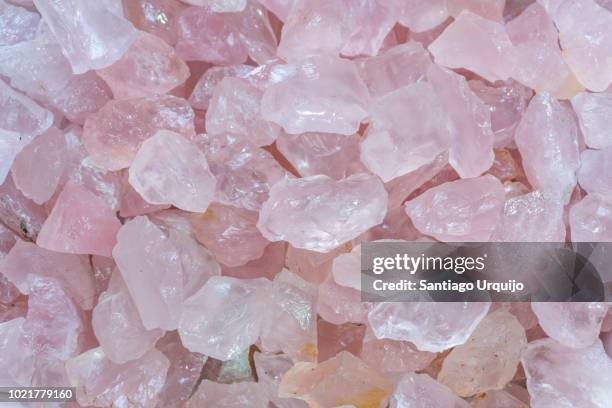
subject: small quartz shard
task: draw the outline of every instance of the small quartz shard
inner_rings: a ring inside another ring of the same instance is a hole
[[[14,90],[0,79],[0,129],[24,135],[28,141],[32,139],[30,138],[41,134],[51,127],[53,123],[53,114],[39,105],[28,97]]]
[[[114,171],[129,167],[141,144],[160,130],[168,130],[189,138],[195,134],[194,123],[194,113],[187,101],[173,96],[164,95],[147,98],[140,98],[125,100],[111,100],[97,112],[88,116],[83,129],[83,143],[94,163],[101,168]]]
[[[295,247],[321,252],[327,252],[356,237],[370,228],[382,222],[386,213],[387,195],[383,185],[378,178],[364,173],[359,173],[337,182],[324,175],[307,177],[300,179],[285,179],[275,184],[270,191],[270,198],[263,204],[257,226],[264,237],[271,241],[286,241]]]
[[[138,29],[145,31],[163,40],[168,44],[173,46],[177,43],[178,36],[177,19],[180,12],[187,6],[177,0],[133,0],[123,4],[126,16]]]
[[[181,135],[170,131],[160,131],[142,143],[129,169],[129,183],[146,201],[152,204],[171,204],[186,211],[197,212],[204,212],[214,197],[216,181],[209,169],[206,158],[200,150]]]
[[[469,408],[470,404],[457,396],[448,388],[426,374],[408,373],[401,377],[390,399],[390,408],[427,408],[431,407],[450,408]]]
[[[453,69],[462,68],[470,70],[491,82],[499,80],[505,80],[512,76],[514,64],[514,48],[503,25],[480,16],[469,11],[462,11],[456,18],[428,48],[437,64]]]
[[[107,67],[117,61],[137,38],[137,31],[132,24],[111,8],[109,2],[76,2],[72,0],[34,0],[37,10],[42,14],[43,19],[62,47],[64,54],[69,60],[74,74],[81,74],[93,69],[99,69]]]
[[[322,56],[303,60],[288,67],[292,74],[280,81],[272,84],[265,90],[261,103],[262,118],[282,126],[287,133],[294,134],[313,132],[337,133],[351,136],[357,131],[361,122],[367,115],[367,105],[369,98],[369,92],[359,76],[355,63],[349,60],[332,57]]]
[[[372,172],[380,177],[383,182],[388,182],[395,178],[406,174],[433,161],[437,156],[447,150],[451,144],[449,128],[447,124],[446,113],[432,86],[424,82],[418,82],[388,93],[375,101],[370,108],[371,122],[367,130],[366,136],[361,145],[361,160]],[[405,106],[413,106],[411,110],[406,110]]]
[[[113,249],[112,254],[141,318],[144,327],[148,330],[159,328],[167,330],[176,329],[182,312],[183,300],[183,272],[180,259],[177,255],[177,249],[161,229],[154,224],[145,216],[139,216],[129,221],[122,226],[117,235],[117,244]]]
[[[467,241],[484,242],[488,241],[499,221],[505,200],[504,188],[497,178],[490,175],[486,175],[476,178],[459,180],[445,183],[430,189],[405,204],[405,210],[417,229],[424,234],[432,236],[440,241],[457,242]]]
[[[210,278],[201,289],[185,301],[184,310],[178,330],[182,342],[186,348],[193,352],[197,352],[223,361],[230,360],[256,342],[260,334],[262,322],[265,311],[265,304],[260,294],[269,285],[269,281],[263,278],[253,279],[239,279],[228,277],[215,276]]]
[[[231,384],[222,384],[207,380],[203,380],[186,404],[185,408],[213,407],[218,408],[267,407],[269,400],[265,389],[259,383],[253,382],[242,382]]]
[[[447,386],[461,397],[468,397],[488,391],[502,388],[512,380],[519,364],[521,355],[527,343],[525,330],[516,318],[511,314],[503,309],[499,309],[488,315],[481,321],[465,344],[456,346],[443,361],[441,370],[437,377],[439,381]]]
[[[391,393],[393,389],[392,383],[386,378],[368,366],[357,357],[346,351],[342,351],[334,357],[319,364],[314,363],[300,362],[296,364],[284,374],[279,387],[279,396],[285,398],[296,398],[304,400],[311,406],[320,406],[329,407],[345,405],[359,407],[379,407]]]
[[[570,208],[569,219],[571,234],[571,238],[573,242],[612,242],[612,201],[595,195],[588,195]]]
[[[157,37],[147,33],[141,32],[136,40],[119,60],[110,66],[97,72],[109,86],[113,93],[115,99],[122,99],[144,97],[167,93],[181,84],[189,77],[189,69],[185,62],[177,57],[173,48]]]
[[[599,338],[589,347],[578,349],[569,348],[548,337],[529,344],[522,357],[522,363],[527,379],[527,386],[531,399],[531,405],[543,408],[554,408],[562,406],[587,407],[604,407],[612,404],[612,391],[609,386],[612,375],[612,361],[606,353]]]
[[[412,342],[421,351],[439,352],[465,343],[488,312],[491,303],[481,302],[444,303],[426,302],[407,302],[389,303],[383,302],[376,305],[370,312],[368,318],[370,326],[377,338]]]
[[[30,11],[24,8],[13,5],[4,1],[0,1],[0,25],[2,28],[0,31],[0,46],[12,45],[24,41],[32,40],[35,36],[39,26],[40,20],[40,16],[36,13]]]
[[[582,152],[580,160],[581,164],[578,174],[578,182],[581,188],[585,190],[588,194],[598,194],[598,195],[612,198],[612,146],[599,150],[592,150],[588,149]]]
[[[78,254],[89,254],[110,257],[112,249],[116,242],[116,235],[121,225],[114,212],[103,199],[83,186],[69,181],[60,193],[52,210],[42,227],[37,239],[37,244],[43,248],[59,252]]]
[[[594,149],[601,149],[612,146],[612,136],[608,131],[610,120],[612,120],[612,94],[606,93],[598,93],[582,92],[571,98],[571,104],[579,118],[580,126],[587,146]]]
[[[524,169],[530,183],[534,188],[559,195],[564,200],[568,199],[576,184],[576,172],[580,165],[578,141],[578,127],[573,113],[548,93],[540,93],[532,99],[516,130],[515,141],[521,155]]]
[[[226,77],[235,77],[242,78],[247,77],[249,73],[253,71],[253,67],[248,65],[238,64],[239,65],[225,66],[215,66],[211,67],[204,72],[194,87],[188,100],[193,108],[207,110],[217,85]]]
[[[144,408],[156,408],[159,394],[163,386],[170,363],[166,357],[158,350],[152,349],[140,358],[123,364],[117,364],[108,359],[100,347],[90,350],[66,362],[67,374],[71,384],[76,386],[76,394],[77,400],[81,405],[99,407],[118,406],[136,406]]]

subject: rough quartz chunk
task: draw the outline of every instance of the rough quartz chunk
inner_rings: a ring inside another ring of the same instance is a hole
[[[389,93],[375,101],[370,107],[371,123],[367,130],[366,137],[361,144],[361,161],[373,172],[386,182],[415,170],[431,162],[440,154],[448,149],[451,143],[450,134],[445,112],[441,101],[430,84],[423,82],[418,82]],[[412,106],[408,111],[405,106]]]
[[[425,2],[418,0],[410,0],[400,2],[400,13],[398,17],[399,23],[409,28],[411,31],[420,33],[433,29],[443,23],[448,17],[447,0],[430,0]]]
[[[279,396],[286,398],[296,398],[304,400],[311,406],[322,406],[329,407],[345,405],[360,407],[379,407],[392,391],[392,383],[386,378],[368,366],[357,357],[346,351],[342,351],[334,357],[319,364],[313,363],[299,362],[284,374],[279,389]]]
[[[253,382],[242,382],[230,384],[222,384],[207,380],[203,380],[191,398],[187,401],[186,408],[210,407],[221,408],[267,407],[269,400],[265,389],[259,383]]]
[[[144,328],[136,307],[122,278],[116,270],[112,275],[107,290],[101,294],[92,314],[92,322],[93,330],[98,341],[107,358],[113,362],[120,364],[140,358],[147,352],[154,347],[156,341],[163,336],[163,331],[159,329],[148,330]]]
[[[30,138],[41,134],[51,127],[53,120],[53,114],[49,111],[43,108],[26,96],[14,90],[0,79],[0,129],[25,135]]]
[[[104,200],[83,186],[70,182],[63,188],[51,212],[42,227],[37,239],[37,244],[43,248],[59,252],[79,254],[90,254],[110,257],[112,249],[116,242],[116,235],[121,225],[114,212]]]
[[[587,407],[604,407],[612,404],[612,391],[609,386],[612,375],[612,361],[607,355],[600,340],[586,348],[578,349],[572,349],[562,345],[552,339],[547,338],[535,341],[529,344],[521,359],[527,379],[527,386],[531,399],[532,406],[544,408],[554,408],[562,406]]]
[[[7,131],[0,129],[0,183],[4,183],[8,176],[14,161],[22,150],[26,144],[20,134],[15,132]]]
[[[163,40],[168,44],[172,46],[176,44],[178,37],[178,31],[177,22],[178,14],[187,6],[177,0],[132,0],[123,4],[126,15],[135,26],[139,29],[150,33]]]
[[[427,79],[432,85],[439,98],[448,117],[448,122],[443,118],[437,118],[441,123],[441,125],[451,129],[451,144],[449,152],[449,163],[462,178],[477,177],[490,168],[493,163],[494,157],[493,149],[494,139],[491,127],[491,116],[489,108],[483,102],[470,88],[465,78],[449,70],[442,68],[432,64],[427,71]]]
[[[608,310],[608,305],[604,303],[594,302],[564,303],[548,302],[544,303],[536,302],[531,303],[534,312],[538,318],[539,323],[543,330],[551,337],[567,347],[576,348],[580,348],[587,347],[593,344],[598,337],[603,320]]]
[[[514,51],[513,46],[503,25],[480,16],[469,11],[463,11],[457,17],[428,48],[434,57],[436,63],[452,69],[463,68],[470,70],[491,82],[508,79],[513,74],[514,60]]]
[[[216,86],[226,77],[231,77],[244,78],[255,69],[251,66],[242,64],[227,66],[215,66],[211,67],[204,72],[194,87],[188,100],[193,108],[205,110],[207,109],[215,91]]]
[[[465,343],[488,312],[491,303],[479,302],[447,303],[423,302],[405,302],[401,303],[378,303],[370,312],[368,318],[370,326],[378,339],[391,339],[412,342],[418,349],[423,351],[438,352]]]
[[[169,130],[180,134],[186,137],[191,137],[195,132],[193,111],[186,101],[176,97],[163,95],[155,97],[115,101],[110,101],[96,113],[90,115],[85,122],[83,133],[83,142],[94,163],[101,168],[114,171],[129,167],[143,141],[151,137],[160,130]]]
[[[499,221],[505,200],[504,188],[497,178],[490,175],[486,175],[476,178],[459,180],[445,183],[430,189],[405,204],[405,210],[418,230],[439,240],[453,242],[469,241],[484,242],[488,241]]]
[[[269,281],[263,278],[253,279],[240,279],[214,276],[210,278],[204,286],[196,293],[185,301],[184,310],[178,330],[185,347],[191,351],[198,352],[223,361],[229,360],[256,342],[260,334],[265,308],[261,293],[269,285]]]
[[[572,242],[612,242],[612,201],[593,195],[588,195],[579,202],[573,205],[570,210],[569,219]]]
[[[144,408],[156,408],[158,396],[163,386],[170,363],[160,351],[153,349],[140,358],[123,364],[116,364],[107,358],[102,349],[98,347],[90,350],[66,362],[66,369],[70,383],[77,388],[76,394],[77,400],[81,405],[99,407],[118,406],[136,406]]]
[[[267,354],[256,352],[253,357],[259,384],[260,383],[265,387],[271,402],[280,408],[307,408],[308,404],[304,401],[290,398],[278,398],[278,388],[282,377],[293,365],[293,361],[288,357],[282,354]]]
[[[482,393],[489,390],[501,389],[513,379],[519,363],[521,355],[527,343],[525,331],[517,319],[510,313],[502,309],[498,310],[488,315],[481,321],[465,344],[456,346],[443,361],[441,370],[438,376],[438,381],[447,386],[460,396],[467,397]]]
[[[370,228],[382,222],[386,212],[387,194],[380,180],[363,172],[339,181],[335,181],[326,176],[315,176],[291,180],[283,180],[274,185],[270,191],[270,197],[262,207],[257,225],[263,236],[271,241],[288,241],[293,247],[322,252],[327,252],[356,237]]]
[[[114,248],[112,254],[141,317],[143,325],[148,330],[159,328],[170,330],[176,329],[182,312],[183,298],[183,275],[182,266],[175,246],[163,232],[144,215],[133,219],[122,226],[117,235],[117,244]]]
[[[6,321],[0,323],[0,365],[4,368],[0,374],[0,381],[4,384],[10,385],[30,386],[35,369],[35,358],[30,349],[24,341],[23,334],[23,326],[26,320],[22,317],[17,318]]]
[[[89,260],[87,256],[60,253],[46,250],[30,242],[18,240],[6,257],[0,263],[0,271],[23,293],[27,295],[30,291],[28,276],[33,275],[52,278],[58,280],[81,308],[88,310],[92,308],[95,301],[95,292],[93,276],[91,272]]]
[[[606,93],[598,93],[582,92],[571,98],[571,104],[579,118],[580,126],[587,146],[596,149],[606,148],[612,146],[612,135],[608,132],[610,120],[612,120],[612,94]]]
[[[83,2],[71,0],[34,0],[37,9],[42,15],[44,20],[62,47],[65,56],[70,60],[74,74],[84,73],[92,69],[99,69],[107,67],[117,61],[137,38],[137,31],[132,24],[110,7],[108,2]]]
[[[2,28],[0,31],[0,46],[4,46],[30,40],[35,37],[40,21],[40,16],[36,13],[30,11],[24,8],[15,6],[4,1],[0,1],[0,25]]]
[[[451,16],[455,17],[464,10],[467,10],[483,17],[489,20],[496,21],[501,21],[504,10],[506,0],[447,0],[447,7]]]
[[[177,57],[173,48],[156,36],[146,33],[140,33],[137,39],[120,59],[112,65],[96,72],[104,79],[111,89],[115,98],[120,99],[135,98],[167,93],[181,84],[189,77],[189,69],[185,63]]]
[[[261,108],[264,119],[279,124],[290,134],[298,134],[308,132],[323,132],[350,135],[357,131],[361,121],[368,115],[366,110],[369,97],[367,88],[359,76],[355,63],[351,61],[334,57],[317,57],[304,60],[289,67],[292,74],[279,82],[271,84],[264,93],[261,103]]]
[[[547,93],[540,93],[532,99],[516,130],[515,140],[522,158],[524,170],[531,185],[537,189],[557,194],[563,199],[568,199],[576,184],[576,173],[580,164],[578,141],[578,129],[574,115],[569,109]]]
[[[427,408],[431,407],[450,408],[469,408],[470,404],[457,396],[448,388],[426,374],[408,373],[401,377],[390,400],[390,408]]]
[[[176,133],[168,131],[159,131],[153,136],[143,142],[134,158],[129,171],[129,182],[136,191],[148,202],[152,204],[171,204],[186,211],[197,212],[204,212],[214,197],[216,181],[210,171],[204,154],[194,145],[182,136]]]
[[[581,153],[581,165],[578,174],[578,181],[581,187],[589,194],[597,194],[603,196],[612,198],[612,146],[601,150],[586,150]]]

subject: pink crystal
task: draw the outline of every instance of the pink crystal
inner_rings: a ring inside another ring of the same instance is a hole
[[[154,408],[157,403],[157,399],[165,380],[169,365],[169,360],[159,351],[153,348],[140,358],[123,364],[115,364],[107,358],[101,348],[94,348],[66,362],[66,368],[71,384],[75,385],[77,390],[76,394],[77,400],[83,406],[128,406],[133,405],[145,408]]]
[[[595,149],[599,149],[612,146],[612,139],[607,130],[609,122],[612,117],[612,94],[604,93],[597,93],[583,92],[576,95],[571,99],[571,103],[580,120],[580,125],[586,145]]]
[[[53,122],[53,114],[40,106],[28,97],[14,90],[10,87],[0,80],[0,129],[27,135],[30,140],[32,136],[40,135],[51,126]]]
[[[214,90],[219,83],[226,77],[236,77],[240,78],[245,77],[253,70],[252,66],[239,64],[231,66],[211,67],[204,72],[194,87],[189,99],[191,106],[196,109],[207,109],[212,98]]]
[[[165,209],[170,208],[171,204],[151,204],[144,200],[144,198],[129,184],[128,177],[129,172],[124,170],[121,180],[121,190],[119,206],[119,215],[123,217],[132,217],[146,214]]]
[[[293,364],[292,360],[286,356],[281,354],[279,355],[267,354],[256,352],[253,357],[258,379],[258,383],[262,384],[267,390],[269,399],[279,408],[306,408],[309,406],[303,401],[290,398],[278,398],[278,389],[281,379],[285,372],[289,370]]]
[[[179,327],[179,332],[183,345],[191,351],[201,353],[225,361],[231,359],[254,343],[260,334],[264,310],[264,304],[260,294],[270,283],[264,278],[242,280],[228,277],[211,277],[199,291],[185,301],[184,310]]]
[[[286,260],[286,264],[287,268],[301,277],[313,283],[320,284],[329,277],[335,257],[351,249],[351,243],[349,242],[344,245],[325,253],[297,248],[289,245],[287,249]]]
[[[20,317],[4,322],[0,323],[0,365],[7,368],[0,373],[0,381],[4,384],[10,385],[30,386],[33,373],[35,369],[35,360],[33,355],[23,338],[23,326],[25,322],[24,318]]]
[[[426,302],[403,302],[401,303],[378,303],[370,312],[368,318],[370,326],[377,338],[412,342],[421,351],[439,352],[466,342],[488,311],[490,304],[483,302],[444,303]]]
[[[177,54],[183,59],[190,61],[195,60],[208,62],[220,65],[230,65],[243,63],[247,58],[248,51],[240,39],[240,35],[235,23],[229,19],[207,7],[190,7],[180,13],[178,20],[179,39],[176,45]]]
[[[400,14],[398,17],[399,23],[407,27],[412,31],[417,32],[422,32],[430,30],[441,24],[447,19],[448,15],[447,0],[432,0],[424,2],[417,0],[407,0],[409,1],[398,2],[400,5]]]
[[[240,266],[261,256],[269,241],[264,238],[256,227],[257,219],[257,213],[253,211],[212,203],[204,214],[194,214],[191,219],[192,226],[197,240],[206,246],[215,256],[218,261],[227,266]]]
[[[517,319],[507,311],[500,309],[488,315],[481,321],[465,344],[456,346],[443,361],[441,370],[437,377],[439,381],[447,386],[460,396],[467,397],[488,391],[502,388],[512,380],[518,367],[521,355],[527,343],[525,331]]]
[[[90,268],[88,257],[79,255],[57,253],[39,247],[32,243],[19,240],[4,259],[0,263],[0,271],[23,293],[27,295],[30,291],[28,276],[33,275],[56,279],[63,285],[72,298],[83,309],[90,310],[95,303],[94,292],[94,283]]]
[[[389,93],[375,101],[371,106],[371,122],[361,146],[361,160],[370,170],[386,182],[415,170],[431,162],[441,153],[447,150],[450,145],[450,135],[448,130],[446,116],[441,100],[437,96],[432,86],[424,82],[418,82]],[[413,110],[405,111],[404,106],[413,106]]]
[[[462,10],[468,10],[489,20],[497,21],[501,21],[506,0],[447,0],[447,6],[451,16],[456,17]]]
[[[338,133],[348,135],[355,133],[358,129],[361,121],[367,116],[366,105],[369,98],[368,90],[358,74],[357,68],[352,61],[331,57],[318,57],[304,60],[289,67],[291,75],[277,83],[272,84],[265,90],[261,105],[263,118],[280,125],[289,133],[294,134],[310,132]]]
[[[0,129],[0,156],[1,160],[0,165],[0,182],[4,183],[16,158],[25,146],[25,144],[21,135],[15,132],[5,131]]]
[[[92,326],[97,339],[107,358],[113,362],[120,364],[140,358],[154,346],[156,341],[163,335],[163,331],[159,329],[148,330],[144,328],[136,307],[122,278],[116,270],[112,275],[107,291],[103,292],[100,296],[92,314]]]
[[[343,286],[337,284],[331,275],[326,280],[321,283],[318,288],[319,292],[318,303],[318,312],[321,318],[331,323],[339,325],[347,322],[362,323],[367,323],[368,317],[368,312],[373,308],[374,304],[361,301],[361,292],[352,288]]]
[[[98,69],[106,67],[117,61],[137,37],[137,32],[131,24],[120,15],[118,15],[104,2],[94,3],[86,2],[77,4],[69,0],[33,0],[36,6],[63,49],[64,55],[70,60],[74,73],[79,74],[84,73],[91,69]]]
[[[177,249],[164,233],[144,215],[133,219],[122,226],[117,235],[117,244],[113,250],[113,257],[119,269],[141,318],[144,327],[148,330],[159,328],[170,330],[176,329],[182,312],[183,300],[183,273],[180,260],[176,255]]]
[[[5,225],[21,237],[28,240],[35,240],[38,233],[47,216],[46,210],[25,197],[17,188],[13,182],[12,177],[8,177],[0,187],[0,221]]]
[[[321,319],[317,323],[317,362],[320,363],[335,357],[340,352],[347,351],[356,356],[360,356],[360,353],[366,330],[365,324],[347,323],[339,325],[333,324]]]
[[[83,144],[91,156],[95,164],[102,168],[115,171],[129,166],[142,142],[152,136],[160,130],[169,130],[188,137],[194,134],[194,113],[185,100],[170,96],[158,96],[149,98],[114,101],[110,101],[96,113],[89,115],[84,125]]]
[[[246,6],[248,0],[184,0],[185,3],[191,4],[197,6],[206,6],[211,8],[211,10],[217,13],[232,12],[239,12],[243,10]]]
[[[606,406],[612,403],[612,393],[609,387],[609,383],[612,372],[612,362],[605,352],[600,339],[588,347],[580,349],[572,349],[562,345],[551,339],[541,339],[529,344],[521,359],[527,378],[527,386],[531,399],[531,404],[538,407],[547,408],[558,407],[562,404],[573,406],[588,407]]]
[[[576,184],[576,172],[580,164],[578,146],[578,131],[575,119],[571,111],[547,93],[540,93],[533,98],[516,130],[515,140],[522,158],[524,169],[530,184],[538,189],[560,195],[562,199],[567,199]]]
[[[263,236],[272,241],[285,240],[295,247],[322,252],[326,252],[354,238],[382,221],[386,212],[387,196],[382,184],[377,178],[360,172],[340,181],[335,181],[326,176],[314,176],[293,180],[283,180],[274,185],[270,191],[270,197],[262,207],[257,225]]]
[[[64,135],[57,129],[52,127],[29,144],[18,154],[12,167],[12,176],[15,183],[25,196],[31,199],[38,204],[43,204],[52,197],[59,183],[63,170],[63,157],[66,146]]]
[[[246,6],[242,12],[238,13],[235,23],[240,33],[240,39],[246,48],[250,59],[259,64],[266,64],[276,59],[276,55],[278,40],[270,19],[264,7],[257,1],[246,1]]]
[[[127,18],[139,29],[150,33],[163,40],[170,45],[176,44],[178,37],[177,19],[180,12],[187,7],[177,0],[137,0],[133,1],[125,2],[124,7]]]
[[[428,48],[434,57],[436,63],[449,68],[465,68],[492,82],[498,80],[508,79],[513,74],[514,60],[513,55],[514,51],[513,46],[503,25],[480,16],[469,11],[462,11],[456,18]]]
[[[213,199],[216,180],[209,170],[205,156],[194,145],[177,133],[166,131],[159,131],[153,136],[143,142],[135,157],[129,170],[129,182],[136,191],[148,202],[152,204],[172,204],[181,209],[194,212],[204,212]]]
[[[578,174],[578,181],[582,189],[591,194],[596,194],[608,197],[612,197],[612,168],[609,167],[612,162],[612,146],[601,150],[586,150],[581,153],[581,165]]]
[[[222,275],[239,278],[254,278],[263,277],[271,279],[282,270],[285,265],[285,257],[287,250],[287,244],[283,242],[270,243],[266,246],[262,255],[258,258],[250,261],[243,265],[235,267],[229,267],[222,264]]]
[[[230,384],[221,384],[207,380],[203,380],[200,384],[195,392],[185,406],[186,408],[211,407],[235,408],[250,407],[264,407],[268,406],[268,398],[264,389],[260,384],[253,382],[245,382]]]
[[[245,79],[229,77],[223,79],[215,88],[206,115],[206,131],[211,134],[219,134],[228,133],[246,139],[259,146],[270,145],[280,134],[280,128],[276,124],[268,122],[262,119],[260,106],[263,92],[252,85]]]
[[[579,202],[573,205],[570,210],[569,219],[572,241],[575,242],[612,242],[612,201],[593,195],[588,195]]]
[[[43,225],[37,239],[37,244],[43,248],[55,251],[78,254],[92,254],[110,257],[112,249],[116,242],[115,237],[121,225],[111,208],[99,197],[83,186],[69,182],[64,187],[47,219]]]
[[[3,1],[0,1],[0,26],[3,28],[0,31],[0,45],[4,46],[30,40],[34,38],[40,22],[40,16],[23,8],[14,6]]]
[[[439,240],[452,242],[461,241],[474,241],[479,242],[488,241],[500,218],[504,201],[504,192],[502,184],[494,176],[487,175],[471,179],[464,179],[446,183],[428,190],[405,204],[406,212],[418,230]]]
[[[493,134],[491,130],[491,118],[489,109],[476,94],[471,91],[465,78],[451,71],[431,64],[427,74],[427,79],[432,85],[448,116],[448,120],[446,124],[443,118],[436,118],[451,130],[451,143],[449,153],[449,162],[462,178],[477,177],[489,168],[493,162]]]
[[[140,33],[138,37],[122,57],[109,67],[97,71],[111,89],[116,99],[135,98],[167,93],[181,84],[189,77],[189,69],[185,63],[176,56],[173,48],[156,36],[146,33]]]
[[[459,408],[469,408],[470,404],[458,397],[448,388],[426,374],[408,373],[401,377],[391,398],[390,403],[390,408],[426,408],[432,406],[438,407]]]

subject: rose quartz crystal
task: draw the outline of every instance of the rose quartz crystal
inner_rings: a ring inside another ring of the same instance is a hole
[[[574,96],[571,100],[571,104],[579,118],[580,122],[580,127],[582,131],[586,145],[591,148],[600,149],[607,147],[612,146],[612,138],[607,131],[609,121],[612,116],[612,94],[604,93],[597,93],[583,92]]]
[[[188,137],[194,134],[194,113],[185,100],[171,96],[159,96],[147,98],[113,101],[109,102],[97,112],[89,116],[85,123],[83,131],[83,143],[97,166],[113,171],[128,167],[134,158],[138,149],[144,140],[148,139],[160,130],[169,130]]]
[[[117,364],[108,359],[101,348],[94,348],[66,362],[66,368],[70,382],[77,390],[77,401],[84,406],[106,407],[111,406],[136,406],[146,408],[154,408],[163,385],[169,365],[168,359],[158,350],[152,349],[140,358],[123,364]]]
[[[569,219],[572,241],[575,242],[612,242],[612,200],[602,198],[595,195],[588,195],[570,208]]]
[[[458,397],[448,388],[426,374],[408,373],[401,377],[390,399],[390,408],[425,408],[432,407],[457,408],[469,408],[470,404]]]
[[[387,196],[382,184],[377,178],[364,173],[360,173],[339,181],[335,181],[326,176],[314,176],[292,180],[283,180],[274,185],[270,191],[270,198],[263,204],[257,225],[263,236],[271,241],[285,240],[295,247],[321,252],[327,252],[356,237],[371,227],[382,222],[386,212]]]
[[[176,255],[177,249],[163,232],[144,215],[133,219],[122,226],[117,235],[117,244],[113,249],[112,254],[141,318],[144,327],[148,330],[159,328],[170,330],[176,329],[182,312],[183,304],[183,273],[180,258]]]
[[[488,315],[481,321],[465,344],[456,346],[444,360],[437,380],[451,389],[459,396],[466,397],[482,393],[489,390],[501,389],[512,380],[517,369],[522,352],[527,344],[527,340],[524,329],[516,318],[502,308]]]
[[[28,139],[41,134],[51,126],[53,122],[53,114],[39,105],[28,97],[14,90],[0,79],[0,129],[7,131],[19,133],[27,135]]]
[[[513,46],[503,25],[480,16],[469,11],[463,11],[456,18],[428,48],[437,64],[450,68],[465,68],[492,82],[498,80],[505,80],[512,76],[515,62]]]
[[[92,324],[95,335],[106,357],[113,362],[120,364],[140,358],[148,351],[153,348],[157,340],[162,337],[163,331],[159,329],[146,330],[143,325],[137,309],[120,274],[115,271],[112,275],[107,290],[101,294],[92,314]]]
[[[235,77],[242,78],[247,76],[254,68],[248,65],[238,64],[238,65],[215,67],[211,67],[204,72],[194,87],[190,96],[189,101],[194,109],[207,109],[211,100],[213,97],[213,93],[217,85],[226,77]]]
[[[293,365],[293,360],[282,354],[267,354],[256,352],[253,357],[258,379],[258,383],[262,384],[267,391],[270,401],[280,408],[307,408],[308,404],[303,401],[291,398],[278,398],[278,387],[282,377]]]
[[[486,175],[477,178],[452,181],[430,189],[405,204],[405,211],[419,231],[442,241],[474,241],[479,242],[488,241],[500,219],[504,201],[504,192],[502,184],[494,176]]]
[[[224,361],[232,358],[256,342],[260,334],[265,304],[260,292],[265,291],[270,282],[263,278],[242,280],[228,277],[211,277],[199,291],[185,301],[184,310],[178,330],[183,344],[189,351],[198,352]]]
[[[24,41],[32,40],[34,38],[40,22],[40,17],[37,13],[31,12],[27,9],[9,4],[4,1],[0,1],[0,25],[2,28],[0,31],[0,46],[10,45]]]
[[[448,149],[450,145],[450,133],[448,129],[446,115],[441,102],[430,83],[418,82],[389,93],[375,101],[370,107],[371,123],[368,128],[365,139],[361,142],[361,160],[370,170],[386,182],[415,170],[422,166],[431,162],[441,153]],[[413,110],[405,111],[404,106],[414,106]]]
[[[449,163],[462,178],[477,177],[491,167],[494,158],[493,149],[494,138],[491,128],[491,117],[489,109],[475,93],[470,89],[466,80],[461,76],[450,71],[431,64],[428,70],[427,79],[432,85],[448,116],[448,122],[443,124],[451,130],[451,141],[449,153]],[[440,121],[444,118],[435,118]]]
[[[124,10],[127,18],[133,23],[136,28],[145,31],[158,37],[170,45],[176,44],[178,35],[177,24],[178,15],[183,9],[188,7],[177,0],[135,0],[124,3]]]
[[[377,303],[368,316],[369,324],[378,339],[389,339],[412,342],[420,351],[439,352],[466,342],[489,309],[490,304],[483,302],[446,303],[422,302],[384,303]]]
[[[279,391],[279,397],[291,397],[304,400],[311,406],[340,406],[344,405],[360,407],[380,407],[392,391],[392,383],[386,378],[368,366],[362,361],[348,352],[343,351],[333,358],[319,364],[303,362],[298,363],[285,373],[280,384]]]
[[[11,170],[11,168],[16,158],[25,146],[25,144],[20,134],[15,132],[5,131],[0,129],[0,159],[2,160],[0,163],[0,182],[4,183]]]
[[[451,16],[456,17],[462,10],[468,10],[487,19],[495,21],[501,21],[506,1],[504,0],[447,0],[447,6]]]
[[[596,194],[608,197],[612,197],[612,146],[601,150],[587,150],[583,151],[580,158],[581,164],[578,174],[578,182],[581,188],[590,194]]]
[[[83,309],[90,310],[95,303],[93,276],[90,267],[88,257],[84,256],[54,252],[43,249],[32,243],[18,240],[5,258],[0,263],[0,272],[5,276],[24,294],[30,294],[29,275],[52,278],[58,280],[65,288],[74,301]]]
[[[143,142],[136,155],[129,170],[129,182],[136,191],[148,202],[152,204],[170,204],[187,211],[204,212],[213,199],[216,182],[215,178],[210,172],[204,154],[185,138],[176,133],[168,131],[159,131],[153,136]]]
[[[578,142],[578,128],[575,118],[569,109],[547,93],[540,93],[533,98],[516,130],[516,136],[515,140],[522,158],[523,165],[529,182],[536,188],[559,195],[563,199],[567,199],[576,184],[576,172],[580,165]]]
[[[203,244],[214,254],[217,261],[228,266],[240,266],[252,260],[259,258],[263,253],[265,248],[269,243],[262,235],[256,226],[257,220],[257,213],[252,211],[214,203],[202,214],[195,214],[190,218],[196,239]],[[239,252],[235,248],[240,248]]]
[[[0,381],[9,386],[30,386],[35,367],[35,359],[30,349],[24,341],[23,334],[23,327],[25,320],[22,316],[5,322],[0,323],[0,360],[0,364],[7,369],[0,373]]]
[[[291,75],[277,83],[271,84],[264,93],[261,103],[261,111],[264,119],[279,124],[289,133],[294,134],[309,132],[324,132],[351,135],[357,131],[361,122],[367,115],[366,109],[369,98],[368,90],[359,76],[355,63],[351,61],[334,57],[322,56],[304,60],[289,67]]]
[[[432,0],[423,2],[419,0],[406,0],[408,1],[397,2],[400,9],[400,13],[398,17],[399,23],[407,27],[412,31],[417,32],[424,32],[432,29],[444,22],[448,16],[447,0]]]
[[[135,98],[167,93],[181,84],[189,77],[189,69],[186,64],[176,56],[174,49],[159,38],[153,35],[145,33],[140,33],[137,39],[120,59],[109,67],[96,71],[104,79],[111,89],[115,98],[120,99]]]
[[[605,352],[600,340],[596,340],[591,346],[580,349],[572,349],[562,345],[551,339],[542,339],[530,343],[522,357],[522,362],[527,378],[527,386],[531,399],[532,406],[547,408],[563,406],[590,407],[603,407],[612,403],[612,393],[609,386],[609,381],[612,374],[612,362]],[[576,376],[577,371],[582,374]]]
[[[279,126],[262,119],[260,106],[263,93],[245,79],[229,77],[224,79],[216,86],[206,113],[206,131],[211,134],[220,134],[227,133],[247,139],[259,146],[270,145],[280,134]]]
[[[64,55],[69,59],[75,74],[84,73],[91,69],[98,69],[106,67],[117,61],[136,39],[137,33],[133,26],[113,9],[104,2],[76,2],[69,0],[35,0],[34,3],[51,31],[62,47]]]
[[[207,380],[203,380],[200,384],[185,406],[187,408],[209,407],[230,408],[255,407],[267,407],[269,400],[264,389],[260,384],[253,382],[243,382],[231,384],[221,384]]]
[[[66,149],[66,141],[64,136],[56,127],[52,127],[29,144],[16,156],[12,169],[12,178],[16,185],[23,194],[38,204],[42,204],[49,200],[53,195],[60,181],[63,169],[64,152]]]
[[[116,242],[116,236],[121,224],[110,207],[105,203],[103,199],[93,193],[83,186],[70,182],[63,188],[49,216],[43,225],[37,239],[37,244],[43,248],[59,252],[79,254],[92,254],[110,257],[112,249]]]

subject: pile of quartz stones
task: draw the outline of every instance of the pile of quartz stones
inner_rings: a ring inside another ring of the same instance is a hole
[[[360,301],[360,244],[378,240],[466,242],[603,242],[612,240],[612,0],[0,0],[0,386],[75,387],[77,401],[44,406],[75,407],[434,408],[612,407],[612,314],[605,303],[370,303]],[[612,254],[602,253],[600,262],[610,266]]]

